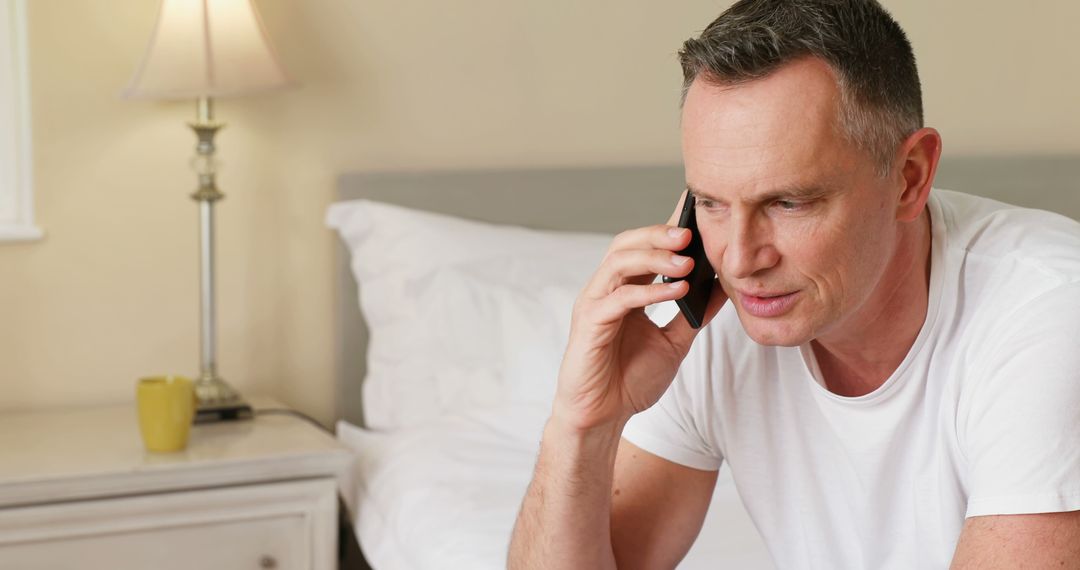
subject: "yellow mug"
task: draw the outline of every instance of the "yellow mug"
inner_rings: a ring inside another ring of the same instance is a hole
[[[140,378],[137,384],[136,397],[140,430],[146,449],[150,451],[167,452],[179,451],[185,449],[196,408],[196,399],[193,382],[187,378],[179,376],[157,376]]]

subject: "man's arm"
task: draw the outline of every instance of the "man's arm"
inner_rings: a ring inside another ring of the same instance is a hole
[[[639,568],[673,568],[686,554],[700,530],[717,477],[717,472],[698,470],[676,464],[643,451],[620,437],[623,425],[605,432],[580,434],[562,427],[553,418],[546,427],[534,478],[527,493],[513,533],[508,562],[508,568],[626,569]]]
[[[695,469],[674,463],[645,451],[624,439],[620,443],[616,460],[612,501],[611,526],[613,546],[619,570],[639,568],[674,568],[689,550],[701,530],[717,480],[718,472]]]
[[[1056,513],[976,516],[966,520],[951,566],[951,570],[984,570],[1026,568],[1050,568],[1064,570],[1080,570],[1080,511]]]
[[[610,500],[613,468],[618,443],[624,422],[587,432],[581,432],[559,422],[553,416],[545,426],[533,479],[527,491],[512,534],[508,558],[508,569],[583,569],[610,570],[616,568],[610,533]]]

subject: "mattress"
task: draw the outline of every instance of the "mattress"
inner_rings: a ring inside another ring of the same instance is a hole
[[[533,470],[546,410],[521,405],[474,411],[440,418],[420,426],[383,433],[366,430],[342,421],[337,426],[338,438],[354,452],[357,461],[343,483],[343,494],[354,520],[357,536],[365,555],[376,570],[504,569],[511,531]],[[774,568],[763,544],[739,500],[729,472],[722,469],[702,532],[678,569],[685,570],[724,568],[757,569]]]

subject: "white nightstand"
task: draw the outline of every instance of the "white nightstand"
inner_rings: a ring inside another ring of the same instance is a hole
[[[352,459],[349,452],[330,436],[295,416],[267,415],[248,420],[194,426],[186,451],[168,454],[145,453],[139,436],[134,405],[1,414],[0,419],[0,570],[123,569],[187,570],[200,569],[298,569],[325,570],[337,567],[337,477]],[[255,409],[283,407],[271,400],[254,398]]]

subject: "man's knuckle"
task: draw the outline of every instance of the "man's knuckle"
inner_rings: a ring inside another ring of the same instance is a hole
[[[609,253],[624,248],[623,244],[629,240],[632,230],[624,230],[615,235],[609,246]]]
[[[634,288],[635,287],[623,285],[615,290],[612,295],[613,299],[621,306],[626,306],[634,301],[636,292]]]
[[[612,265],[617,268],[623,266],[630,257],[632,255],[630,251],[624,249],[611,252],[608,257]]]

